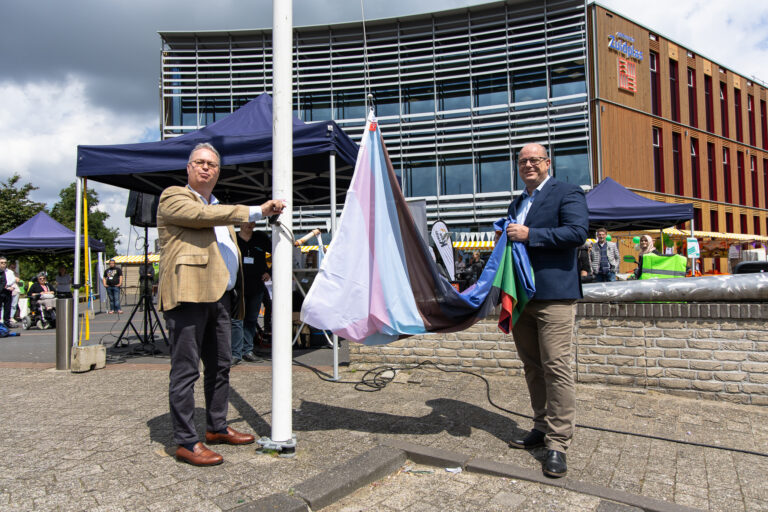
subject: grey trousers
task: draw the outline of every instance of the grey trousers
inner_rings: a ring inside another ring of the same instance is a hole
[[[575,301],[570,300],[554,301],[540,301],[532,300],[525,308],[517,323],[513,327],[513,335],[518,354],[523,363],[534,417],[534,428],[546,433],[545,442],[548,449],[565,452],[570,444],[574,429],[575,405],[575,389],[571,366],[571,352],[575,310]]]
[[[171,361],[169,399],[175,444],[196,443],[199,439],[194,423],[194,386],[200,374],[199,365],[203,361],[204,391],[206,410],[206,427],[208,431],[220,431],[227,427],[227,418],[231,354],[230,295],[227,291],[219,301],[211,303],[184,303],[164,314],[169,338]]]

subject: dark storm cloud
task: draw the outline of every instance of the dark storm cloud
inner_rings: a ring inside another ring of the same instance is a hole
[[[132,1],[108,0],[63,1],[59,0],[4,1],[0,26],[0,78],[17,82],[52,81],[60,80],[69,74],[81,75],[87,82],[89,95],[96,106],[103,106],[119,112],[152,112],[158,109],[158,84],[161,43],[158,31],[220,30],[270,27],[272,23],[272,2],[268,0],[226,0],[215,3],[184,0],[136,0]],[[294,0],[294,25],[311,25],[360,20],[361,13],[359,0]],[[463,0],[426,1],[417,3],[399,0],[390,2],[366,2],[366,18],[371,19],[476,3]]]

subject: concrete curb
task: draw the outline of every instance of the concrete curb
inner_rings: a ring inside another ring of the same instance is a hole
[[[386,446],[377,446],[342,465],[308,479],[294,487],[292,494],[274,494],[234,509],[239,512],[261,512],[274,511],[305,512],[308,506],[313,510],[318,510],[329,505],[350,494],[361,487],[384,477],[394,472],[406,462],[406,451]]]
[[[601,502],[599,510],[606,512],[628,512],[641,510],[647,512],[697,512],[697,509],[569,478],[554,479],[546,477],[539,471],[529,469],[510,463],[503,463],[481,458],[474,458],[457,452],[420,445],[406,441],[384,440],[382,444],[352,459],[347,463],[315,476],[297,485],[291,494],[274,494],[237,508],[236,512],[269,512],[273,511],[302,512],[321,509],[350,494],[361,487],[393,473],[408,460],[421,464],[442,467],[460,467],[465,471],[523,480],[560,488],[600,498],[608,501]]]

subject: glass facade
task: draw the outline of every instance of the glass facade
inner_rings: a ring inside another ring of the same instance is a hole
[[[588,140],[587,43],[584,1],[559,1],[481,5],[460,10],[366,23],[366,41],[360,23],[294,29],[294,113],[307,123],[334,119],[355,141],[360,139],[366,113],[366,96],[369,91],[395,171],[400,175],[406,196],[427,198],[429,218],[435,218],[438,209],[454,208],[464,214],[445,220],[455,228],[488,230],[492,220],[504,214],[514,191],[522,188],[513,163],[520,148],[531,141],[547,145],[552,157],[552,172],[558,179],[580,185],[592,185]],[[222,118],[256,95],[271,91],[271,31],[264,30],[217,33],[163,33],[162,70],[163,138],[174,137]]]

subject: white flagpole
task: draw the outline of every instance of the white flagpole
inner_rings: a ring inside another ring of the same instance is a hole
[[[273,227],[273,249],[272,254],[273,272],[272,409],[271,441],[284,457],[295,455],[295,441],[292,430],[292,258],[293,245],[291,240],[293,199],[292,184],[292,42],[292,0],[273,0],[273,198],[286,200],[287,206],[280,217],[281,226]]]

